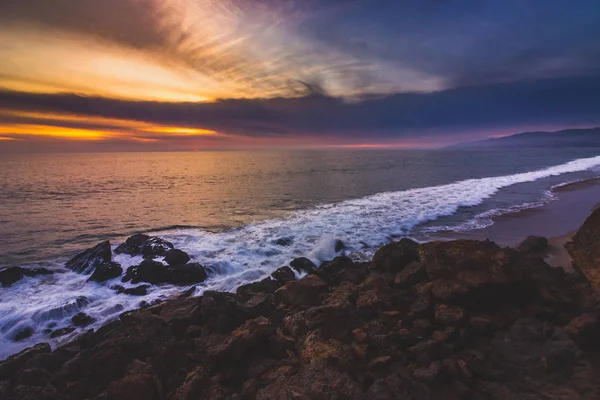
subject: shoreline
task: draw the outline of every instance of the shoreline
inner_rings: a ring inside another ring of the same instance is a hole
[[[463,232],[444,232],[431,235],[431,240],[453,240],[457,239],[490,240],[502,246],[516,247],[529,236],[542,236],[548,239],[549,249],[545,261],[555,267],[563,267],[567,272],[572,272],[571,258],[563,246],[570,240],[592,211],[600,206],[600,177],[571,183],[552,189],[553,200],[539,207],[525,209],[510,213],[503,214],[492,218],[493,224],[484,228]]]

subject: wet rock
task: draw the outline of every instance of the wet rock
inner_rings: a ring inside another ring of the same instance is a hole
[[[0,270],[0,285],[4,287],[9,287],[18,281],[25,277],[33,277],[41,275],[48,275],[53,274],[53,272],[44,268],[30,269],[23,268],[19,267],[12,267]]]
[[[101,283],[114,278],[121,276],[123,270],[120,264],[113,262],[106,262],[97,266],[94,271],[89,280]]]
[[[525,254],[542,255],[547,251],[548,247],[548,239],[544,237],[538,236],[529,236],[518,245],[517,250]]]
[[[317,270],[317,266],[311,261],[307,258],[303,257],[299,258],[297,258],[293,260],[290,264],[291,268],[301,273],[304,272],[311,274],[315,273]]]
[[[269,277],[261,281],[241,286],[235,291],[244,301],[249,299],[257,294],[265,294],[274,293],[281,285],[275,280]]]
[[[291,268],[286,266],[278,269],[273,273],[272,272],[271,277],[277,281],[280,285],[284,285],[291,281],[295,280],[295,275]]]
[[[160,256],[166,256],[167,252],[174,249],[174,245],[170,242],[160,238],[156,237],[150,237],[145,241],[141,247],[141,255],[145,258],[152,258]]]
[[[335,241],[334,250],[337,254],[338,253],[345,249],[345,245],[343,241],[339,239],[336,239]]]
[[[111,262],[112,253],[111,252],[110,241],[105,241],[83,252],[78,254],[66,263],[66,267],[78,273],[88,273],[93,271],[102,264]]]
[[[376,270],[397,273],[403,270],[410,263],[419,261],[419,244],[407,238],[403,238],[398,242],[389,243],[378,250],[375,254],[371,262],[370,267]]]
[[[150,237],[150,236],[142,234],[137,234],[128,238],[125,243],[121,244],[115,250],[115,254],[127,254],[131,256],[136,256],[141,254],[141,249],[143,245]]]
[[[163,283],[169,280],[170,276],[170,271],[167,266],[157,261],[146,259],[141,264],[134,266],[128,268],[123,279],[124,282],[130,281],[134,284],[141,282],[145,282],[155,284]]]
[[[344,281],[344,272],[355,268],[354,262],[349,257],[345,256],[337,256],[334,260],[323,263],[319,268],[317,272],[317,275],[326,281],[329,282],[338,284]]]
[[[303,306],[318,305],[320,302],[320,294],[327,290],[327,284],[316,275],[309,275],[302,279],[290,282],[276,291],[275,294],[275,303],[283,303],[294,307]]]
[[[95,319],[87,314],[81,312],[73,316],[72,321],[73,325],[77,327],[80,327],[87,326],[95,322]]]
[[[76,330],[72,327],[65,327],[63,328],[62,328],[52,331],[49,335],[50,338],[56,338],[64,336],[69,334]]]
[[[164,256],[164,261],[170,266],[178,266],[187,264],[190,260],[189,255],[185,252],[181,250],[177,249],[173,249],[167,251]]]
[[[186,263],[188,264],[171,267],[166,282],[178,285],[184,286],[191,285],[204,282],[207,278],[207,273],[205,267],[198,263]]]
[[[25,340],[32,336],[34,332],[33,328],[29,327],[25,327],[17,332],[16,333],[13,337],[12,341],[19,342]]]
[[[279,246],[291,246],[289,245],[293,244],[293,239],[289,237],[282,237],[284,238],[279,238],[274,241],[275,244]]]
[[[7,376],[17,372],[19,368],[20,368],[24,365],[30,360],[38,355],[43,354],[50,353],[51,349],[50,345],[47,343],[42,343],[26,349],[16,354],[9,357],[4,361],[0,363],[0,379]]]

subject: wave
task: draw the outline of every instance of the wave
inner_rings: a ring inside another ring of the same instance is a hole
[[[554,176],[584,171],[600,165],[600,156],[571,161],[564,164],[520,174],[465,180],[443,185],[392,192],[387,192],[290,213],[284,218],[268,220],[225,231],[211,231],[195,228],[178,228],[155,232],[190,254],[192,258],[213,270],[210,279],[196,289],[195,294],[199,295],[205,290],[232,291],[241,285],[261,279],[298,256],[306,256],[318,264],[336,256],[336,240],[344,242],[344,252],[355,257],[370,257],[377,248],[395,238],[410,235],[418,225],[446,216],[454,215],[461,207],[471,207],[479,205],[503,188]],[[51,327],[66,327],[75,313],[84,311],[98,321],[90,327],[96,328],[115,318],[122,312],[140,307],[142,301],[149,302],[166,298],[188,289],[169,286],[153,287],[147,296],[135,297],[115,293],[110,287],[118,282],[118,278],[102,285],[88,282],[86,276],[63,270],[53,276],[40,278],[28,278],[0,292],[0,359],[35,343],[49,340],[43,331]],[[22,327],[31,327],[34,334],[28,339],[16,343],[11,340]],[[139,263],[141,258],[118,255],[113,258],[125,268]],[[81,331],[75,331],[69,336],[51,340],[53,346],[68,340]],[[479,221],[489,221],[493,213],[503,210],[491,210],[479,216]]]

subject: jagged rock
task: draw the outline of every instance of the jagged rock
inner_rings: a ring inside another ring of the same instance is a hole
[[[184,265],[174,266],[169,269],[169,274],[167,282],[172,284],[185,286],[204,282],[207,278],[207,273],[205,267],[198,263],[188,263]]]
[[[115,262],[106,262],[97,266],[89,279],[91,281],[95,281],[100,283],[120,276],[123,272],[121,265]]]
[[[204,293],[200,306],[202,319],[211,331],[223,333],[229,332],[247,320],[250,316],[248,312],[240,302],[238,296],[229,293],[225,293],[210,291]]]
[[[300,273],[305,272],[309,274],[314,274],[317,270],[317,266],[311,261],[308,258],[302,257],[293,260],[290,264],[291,268],[292,268]]]
[[[286,266],[278,269],[273,273],[270,276],[282,285],[284,285],[291,281],[295,280],[295,275],[291,268]]]
[[[110,241],[105,241],[88,250],[78,254],[66,263],[66,267],[78,273],[88,273],[93,271],[102,264],[111,262],[112,253],[111,252]]]
[[[0,285],[4,287],[9,287],[21,279],[25,277],[33,277],[41,275],[48,275],[53,274],[53,272],[44,268],[28,269],[20,267],[9,267],[0,271]]]
[[[242,359],[246,351],[251,348],[255,349],[261,342],[265,342],[275,331],[275,326],[271,321],[264,317],[260,317],[248,321],[233,331],[228,339],[222,344],[211,348],[210,352],[210,356],[213,361],[218,364],[238,361]]]
[[[260,281],[245,285],[239,287],[236,292],[244,301],[249,299],[255,295],[261,293],[267,294],[275,292],[281,285],[275,280],[269,277]]]
[[[145,258],[152,258],[160,256],[165,256],[169,250],[175,249],[172,243],[160,238],[156,237],[150,237],[145,241],[141,247],[141,255]]]
[[[142,234],[137,234],[128,238],[125,243],[118,246],[115,250],[115,254],[127,254],[131,256],[136,256],[141,254],[141,249],[143,245],[147,240],[151,238],[150,236]]]
[[[72,321],[73,325],[79,327],[87,326],[95,322],[94,318],[82,312],[81,312],[72,317]]]
[[[327,284],[316,275],[309,275],[301,279],[290,282],[276,291],[275,294],[275,299],[276,303],[284,303],[293,307],[305,305],[318,305],[320,301],[319,295],[327,290]]]
[[[456,303],[482,309],[491,307],[500,302],[513,301],[517,302],[532,294],[532,286],[524,277],[523,271],[530,263],[528,259],[515,250],[507,248],[502,249],[493,242],[483,242],[468,240],[458,240],[450,242],[436,242],[426,243],[420,246],[420,258],[432,282],[431,291],[435,298],[450,303]]]
[[[107,396],[109,400],[159,400],[163,398],[162,392],[158,378],[147,374],[133,374],[113,382],[108,385]]]
[[[395,277],[394,283],[399,286],[408,287],[412,287],[420,283],[428,281],[429,277],[427,273],[427,269],[421,263],[417,262],[410,262],[403,270],[398,273]]]
[[[403,238],[398,242],[389,243],[378,250],[375,254],[371,262],[370,267],[376,270],[397,273],[403,270],[410,263],[419,261],[419,244],[407,238]]]
[[[586,277],[596,291],[600,291],[600,208],[598,208],[588,217],[582,226],[570,241],[565,246],[573,261],[573,267]]]
[[[9,357],[4,361],[0,363],[0,380],[7,376],[15,373],[24,365],[30,360],[36,356],[41,354],[50,353],[51,349],[50,345],[47,343],[42,343],[26,349],[16,354]]]
[[[185,252],[181,250],[177,249],[173,249],[167,251],[164,256],[164,261],[170,266],[178,266],[187,264],[190,260],[189,255]]]
[[[546,252],[548,247],[548,239],[544,237],[538,236],[529,236],[518,245],[517,250],[523,253],[527,254],[540,255]]]
[[[316,273],[321,278],[328,282],[335,283],[342,283],[344,275],[343,272],[349,270],[353,269],[355,266],[353,260],[346,256],[339,256],[330,261],[326,262],[321,265]]]

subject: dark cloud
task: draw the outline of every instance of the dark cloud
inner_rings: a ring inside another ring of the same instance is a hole
[[[134,120],[174,126],[185,126],[212,129],[224,133],[256,138],[283,138],[308,136],[326,138],[337,138],[342,142],[362,138],[366,141],[416,139],[426,137],[441,137],[450,142],[456,133],[483,131],[491,129],[513,129],[520,126],[543,125],[600,124],[600,77],[576,77],[458,88],[429,94],[408,93],[357,102],[347,102],[317,94],[308,97],[292,99],[226,100],[214,103],[166,103],[119,101],[109,99],[80,97],[71,95],[39,95],[5,92],[0,94],[0,108],[50,112],[65,112],[91,116]]]

